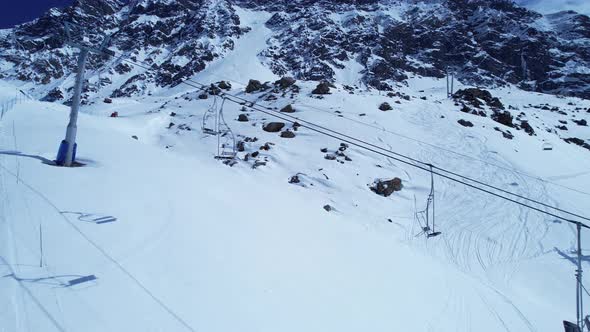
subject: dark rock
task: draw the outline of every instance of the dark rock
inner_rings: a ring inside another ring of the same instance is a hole
[[[513,117],[510,112],[506,111],[502,112],[498,111],[499,112],[493,112],[495,113],[491,116],[492,120],[509,127],[514,127],[513,121]]]
[[[259,153],[259,151],[254,151],[256,152],[252,152],[250,155],[255,158],[258,157]]]
[[[240,141],[242,140],[238,141],[237,146],[237,151],[240,152],[244,152],[245,150],[245,145],[244,141]]]
[[[198,98],[202,100],[208,99],[208,94],[206,93],[202,93],[198,95]]]
[[[332,154],[326,154],[324,157],[324,159],[329,160],[336,160],[336,156]]]
[[[556,128],[562,130],[566,131],[568,130],[567,126],[563,125],[558,125],[560,126],[556,126]]]
[[[257,80],[250,79],[247,86],[245,90],[246,93],[251,93],[259,91],[263,89],[263,86],[261,82]]]
[[[268,123],[263,126],[263,130],[267,132],[279,132],[282,130],[285,125],[285,123],[279,122],[272,122]]]
[[[401,179],[396,177],[390,180],[378,180],[374,182],[370,189],[377,194],[386,197],[390,196],[394,192],[401,191],[403,187]]]
[[[323,208],[325,211],[329,212],[333,210],[333,207],[329,205],[324,205]]]
[[[528,122],[529,121],[521,121],[521,128],[523,128],[525,132],[531,136],[535,135],[535,131],[534,130]]]
[[[289,183],[292,184],[296,184],[300,183],[300,179],[299,179],[298,175],[295,175],[293,176],[289,179]]]
[[[232,86],[231,85],[229,82],[224,81],[220,81],[217,85],[217,87],[223,90],[230,90]]]
[[[290,77],[282,77],[281,79],[276,81],[274,85],[278,85],[281,89],[286,89],[295,84],[296,80],[294,78]]]
[[[172,122],[170,122],[167,128],[168,129],[172,128],[172,127],[176,125]]]
[[[211,84],[209,88],[207,90],[209,95],[215,95],[213,96],[220,95],[222,91],[222,90],[213,84]]]
[[[481,89],[475,88],[470,88],[466,89],[458,90],[453,96],[455,100],[459,100],[464,101],[477,108],[481,108],[484,103],[490,107],[497,109],[504,109],[503,105],[498,98],[493,97],[489,91]]]
[[[567,138],[563,140],[568,143],[572,143],[587,149],[590,150],[590,144],[586,143],[585,140],[578,138],[572,137],[574,138]]]
[[[471,113],[472,111],[472,109],[471,109],[464,104],[463,105],[460,111],[466,113]]]
[[[280,137],[285,138],[294,138],[295,136],[295,135],[292,131],[288,130],[284,130],[286,131],[281,132]]]
[[[473,127],[473,123],[472,123],[469,121],[462,119],[458,120],[458,123],[463,126],[466,127]]]
[[[328,151],[328,149],[326,148],[322,148],[320,151],[323,153],[327,153]]]
[[[280,112],[287,113],[294,113],[295,111],[295,110],[290,103],[289,105],[287,105],[281,109],[280,108]]]
[[[103,102],[109,104],[113,103],[112,102],[112,99],[110,98],[104,98]]]
[[[330,84],[327,82],[320,82],[312,92],[312,94],[323,95],[331,94],[330,93]]]
[[[138,140],[138,136],[134,135],[131,136],[131,137],[136,140]]]
[[[50,90],[46,96],[42,98],[42,101],[53,102],[64,99],[64,96],[62,92],[59,88],[58,89],[57,87],[51,90]]]
[[[580,119],[582,120],[571,120],[575,123],[580,126],[586,126],[588,125],[586,120],[584,119]]]
[[[248,122],[249,120],[248,116],[245,114],[239,114],[238,119],[237,117],[237,121],[242,122]]]
[[[389,103],[385,102],[383,102],[379,107],[380,110],[383,111],[388,111],[393,109],[391,105]]]
[[[171,112],[170,115],[171,117],[175,117],[177,114],[175,112]]]
[[[494,127],[495,130],[501,132],[504,138],[509,139],[513,139],[514,136],[507,130],[508,131],[504,131],[502,130],[498,127]]]

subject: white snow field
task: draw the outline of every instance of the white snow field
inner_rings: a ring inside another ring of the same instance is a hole
[[[536,11],[543,14],[550,14],[555,13],[560,11],[571,10],[575,11],[582,14],[590,15],[590,5],[587,0],[516,0],[515,2],[520,5]]]
[[[435,177],[437,237],[426,240],[413,214],[424,208],[430,188],[429,173],[351,145],[345,152],[351,161],[326,160],[322,148],[335,152],[342,142],[301,127],[291,139],[262,131],[261,124],[274,120],[269,115],[248,111],[249,122],[236,122],[242,106],[226,102],[224,113],[237,138],[257,137],[259,141],[248,143],[232,168],[214,159],[218,139],[200,132],[201,118],[214,99],[199,100],[188,85],[148,96],[83,106],[78,123],[78,159],[85,167],[61,168],[50,165],[65,132],[69,109],[62,105],[29,100],[8,111],[0,123],[0,331],[493,331],[560,331],[563,319],[575,320],[574,248],[576,231],[570,224],[443,179]],[[322,100],[309,96],[315,83],[297,82],[302,91],[292,99],[259,102],[264,106],[279,107],[292,103],[300,120],[310,121],[412,157],[561,208],[584,214],[590,194],[590,151],[564,141],[558,136],[590,138],[590,129],[570,123],[567,134],[550,133],[538,128],[557,126],[563,115],[527,106],[547,103],[567,111],[570,117],[587,118],[590,101],[524,92],[512,87],[490,90],[505,103],[525,113],[537,136],[510,129],[515,139],[507,140],[494,127],[503,127],[489,118],[462,113],[446,96],[444,81],[415,77],[398,90],[416,98],[398,103],[376,91],[350,94],[340,85]],[[203,83],[232,80],[233,93],[255,101],[259,95],[242,92],[247,78],[277,79],[252,59],[263,46],[256,40],[266,33],[260,19],[250,17],[253,30],[235,45],[248,56],[229,55],[193,79]],[[375,179],[400,177],[405,187],[387,198],[374,194],[368,187]],[[0,82],[0,99],[15,95],[15,82]],[[257,151],[265,165],[254,168],[252,160],[244,161],[244,154]],[[377,106],[387,100],[395,109],[382,113]],[[69,282],[88,275],[97,278],[69,286]],[[459,118],[475,124],[470,129],[457,124]],[[298,174],[302,183],[288,184],[289,177]],[[543,151],[543,142],[552,143],[553,151]],[[347,82],[355,81],[353,73],[346,73]],[[583,232],[584,249],[590,237]],[[270,150],[258,150],[269,141]],[[582,266],[590,272],[587,258]],[[108,117],[117,110],[119,118]]]

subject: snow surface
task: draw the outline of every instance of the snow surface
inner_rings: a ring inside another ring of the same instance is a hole
[[[439,178],[435,178],[437,227],[443,235],[426,241],[413,214],[424,207],[430,188],[430,174],[350,145],[345,152],[352,160],[341,163],[323,158],[322,147],[334,152],[342,142],[301,127],[291,140],[260,130],[262,123],[275,120],[267,114],[248,112],[250,122],[236,122],[242,106],[226,103],[224,113],[237,137],[257,137],[259,142],[246,144],[247,153],[258,151],[268,165],[255,168],[244,160],[229,168],[213,158],[218,140],[199,131],[202,115],[214,99],[200,100],[184,85],[149,96],[83,106],[78,123],[78,160],[87,166],[67,169],[49,165],[65,132],[69,109],[63,105],[31,101],[17,105],[0,122],[0,323],[9,331],[353,331],[560,331],[563,319],[574,320],[574,229],[568,224]],[[557,126],[562,119],[586,118],[590,101],[526,92],[509,87],[491,91],[505,103],[525,113],[538,136],[511,129],[514,140],[504,139],[492,119],[464,114],[446,96],[444,81],[414,77],[398,90],[411,96],[410,101],[387,97],[377,91],[358,91],[351,95],[339,86],[323,99],[311,98],[312,82],[297,82],[302,91],[293,98],[260,103],[278,108],[292,102],[300,121],[310,121],[549,204],[581,213],[589,197],[590,151],[560,140],[560,135],[590,138],[589,128],[568,124],[568,133],[550,133],[538,128]],[[235,93],[254,101],[258,96],[241,92],[248,79],[271,80],[277,79],[255,59],[268,34],[258,14],[243,10],[238,15],[254,29],[236,42],[235,51],[194,78],[204,83],[231,79]],[[405,188],[387,198],[376,195],[367,188],[376,178],[401,177]],[[16,94],[9,82],[0,82],[0,102]],[[568,111],[568,116],[531,107],[545,102]],[[71,279],[94,274],[97,280],[64,288]],[[384,113],[377,108],[385,100],[395,109]],[[460,119],[470,120],[475,126],[467,129],[456,123]],[[297,173],[302,181],[298,186],[287,181]],[[542,151],[543,142],[553,143],[553,151]],[[274,143],[267,152],[258,148],[266,142]],[[41,268],[40,228],[42,232],[43,259]],[[327,203],[335,209],[327,213],[323,208]],[[115,110],[121,117],[108,117]]]
[[[572,10],[585,15],[590,15],[590,3],[586,0],[515,0],[516,3],[520,5],[528,8],[543,14],[549,14],[567,10]]]

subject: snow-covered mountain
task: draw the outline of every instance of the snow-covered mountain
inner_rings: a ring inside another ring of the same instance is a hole
[[[37,92],[48,100],[68,100],[75,51],[64,45],[63,22],[69,21],[95,28],[96,32],[107,32],[113,36],[112,48],[118,55],[113,60],[95,55],[90,64],[93,74],[86,92],[90,96],[100,90],[115,97],[146,94],[158,87],[173,86],[203,70],[212,61],[230,53],[236,41],[251,29],[236,14],[236,8],[247,8],[269,16],[266,25],[271,31],[267,37],[267,45],[257,56],[274,74],[308,80],[325,80],[388,90],[405,83],[409,74],[441,78],[447,70],[454,71],[461,82],[483,86],[519,85],[524,89],[548,93],[589,97],[590,70],[589,55],[590,18],[569,11],[545,16],[516,6],[510,1],[469,0],[429,1],[399,0],[335,2],[331,1],[265,1],[243,0],[175,1],[143,0],[124,4],[118,0],[98,1],[82,0],[63,10],[53,9],[37,20],[0,33],[0,44],[4,50],[0,57],[3,78],[37,82]],[[155,72],[129,65],[124,59],[145,61]]]
[[[349,331],[510,331],[549,332],[563,330],[563,320],[575,321],[575,227],[560,217],[587,220],[563,213],[563,209],[584,217],[590,191],[590,101],[588,97],[588,17],[570,12],[542,15],[503,1],[373,1],[145,0],[129,2],[79,0],[70,8],[51,11],[37,21],[1,31],[0,128],[0,331]],[[62,168],[52,164],[66,127],[77,51],[64,45],[62,22],[68,20],[113,33],[114,58],[91,56],[78,125],[77,159],[84,167]],[[222,108],[228,131],[218,136],[205,129],[216,125],[212,113]],[[443,72],[448,65],[456,72],[455,93],[449,98]],[[219,160],[214,157],[233,139],[237,150],[234,160]],[[431,228],[434,214],[439,235],[429,238],[423,233],[427,205]],[[590,232],[582,232],[584,271],[589,270],[587,254]],[[485,190],[514,198],[512,203],[468,186],[492,185]],[[428,172],[431,164],[443,175],[466,181],[467,185]]]

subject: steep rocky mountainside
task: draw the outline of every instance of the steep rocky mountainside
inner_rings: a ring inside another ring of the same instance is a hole
[[[117,58],[92,55],[89,65],[89,83],[85,90],[87,99],[100,90],[117,97],[148,93],[160,87],[173,86],[203,70],[210,62],[231,52],[236,40],[251,30],[240,22],[240,8],[271,13],[266,25],[272,32],[265,50],[259,54],[259,59],[277,75],[290,75],[303,80],[323,80],[352,85],[365,85],[383,90],[392,90],[413,74],[442,78],[449,69],[462,82],[480,86],[517,85],[526,90],[590,98],[590,17],[572,12],[562,12],[545,16],[503,0],[390,0],[340,1],[282,0],[270,2],[259,0],[141,0],[125,4],[117,0],[78,0],[71,7],[61,10],[53,9],[37,20],[8,30],[0,31],[0,46],[4,50],[0,55],[1,77],[36,82],[47,100],[67,100],[72,83],[71,75],[75,64],[75,50],[65,45],[63,22],[68,21],[95,28],[94,33],[105,32],[112,35],[111,49],[117,51]],[[141,62],[153,70],[131,66],[125,59]]]

